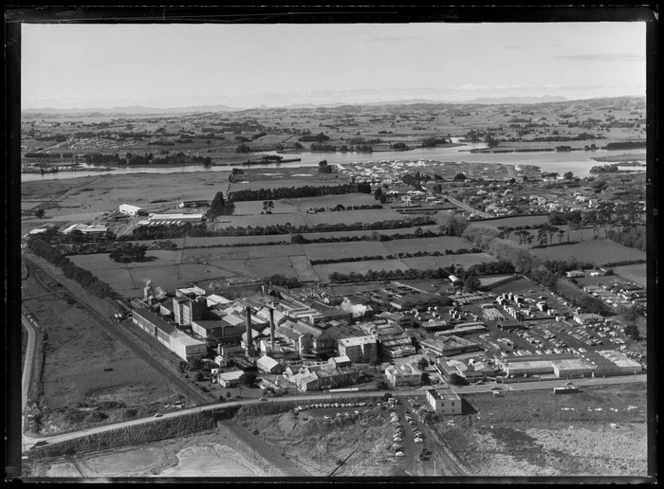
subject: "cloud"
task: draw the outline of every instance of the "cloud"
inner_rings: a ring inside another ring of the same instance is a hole
[[[368,42],[399,42],[415,40],[419,38],[416,36],[409,35],[407,36],[393,36],[373,37],[366,40]]]
[[[645,56],[636,54],[599,54],[587,54],[565,55],[557,56],[557,59],[563,59],[586,62],[590,61],[609,62],[640,62],[645,60]]]

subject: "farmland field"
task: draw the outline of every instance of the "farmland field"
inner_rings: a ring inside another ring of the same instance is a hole
[[[306,213],[307,210],[314,207],[330,208],[341,204],[345,206],[360,205],[373,205],[378,204],[374,197],[368,194],[360,193],[350,193],[352,194],[332,195],[291,199],[281,199],[273,201],[274,205],[271,213]],[[242,201],[234,203],[234,215],[245,215],[260,214],[263,209],[263,201]]]
[[[503,226],[508,227],[531,226],[536,226],[548,223],[548,216],[544,215],[545,216],[523,216],[507,217],[496,219],[477,221],[497,227]]]
[[[288,213],[288,214],[275,213],[273,214],[264,214],[236,216],[221,216],[216,218],[214,223],[209,223],[208,228],[212,230],[218,230],[230,227],[254,227],[258,226],[283,225],[289,223],[294,226],[302,226],[308,224],[304,215]]]
[[[574,258],[579,261],[592,263],[597,266],[607,263],[631,260],[642,260],[646,259],[646,253],[635,249],[626,247],[609,240],[604,239],[600,240],[587,241],[574,244],[533,249],[532,252],[537,258],[555,260],[565,260]]]
[[[400,260],[410,268],[423,270],[433,268],[447,268],[451,266],[458,265],[466,269],[473,265],[488,262],[497,261],[494,257],[486,253],[471,253],[471,254],[439,256],[432,256],[405,258]]]
[[[320,279],[313,269],[309,262],[307,258],[303,256],[290,256],[289,258],[292,266],[296,272],[299,280],[303,282],[310,281],[319,281]]]
[[[619,276],[625,279],[636,283],[645,287],[647,284],[647,264],[640,264],[621,266],[613,267],[614,273]]]
[[[370,261],[354,262],[340,263],[321,265],[316,265],[313,267],[317,275],[324,281],[329,281],[329,275],[334,272],[338,272],[344,274],[349,274],[352,272],[362,274],[366,273],[370,270],[378,271],[383,270],[387,271],[396,270],[407,270],[409,267],[399,260],[368,260]]]
[[[304,255],[301,245],[293,244],[286,244],[284,245],[254,246],[219,248],[192,248],[184,250],[182,259],[184,263],[198,263],[203,261],[243,260],[261,258],[287,257],[293,255]]]
[[[388,247],[385,242],[359,241],[358,242],[320,243],[305,244],[301,245],[302,250],[306,255],[309,260],[348,258],[371,256],[389,256],[393,254]],[[399,242],[400,240],[393,242]]]
[[[288,187],[298,187],[303,185],[320,186],[335,186],[340,183],[335,174],[327,174],[319,173],[312,168],[279,168],[275,167],[275,171],[270,171],[268,175],[264,173],[254,172],[247,172],[238,178],[242,179],[227,186],[229,192],[244,190],[255,190]],[[226,187],[222,188],[225,192]]]
[[[356,223],[368,223],[382,221],[395,221],[408,219],[407,217],[394,210],[384,208],[382,209],[354,210],[348,211],[327,212],[308,214],[304,216],[307,222],[313,226],[320,224],[332,224],[345,223],[350,225]]]
[[[454,250],[461,249],[469,249],[473,247],[472,243],[461,237],[446,236],[444,237],[424,238],[396,240],[385,242],[385,247],[395,254],[399,253],[434,252],[438,251],[443,253],[448,249]]]

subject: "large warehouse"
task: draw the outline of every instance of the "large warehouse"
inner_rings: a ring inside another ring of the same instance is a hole
[[[630,358],[622,353],[615,350],[604,350],[595,352],[602,356],[612,364],[612,373],[628,375],[630,374],[641,373],[643,369],[642,365],[638,362]]]
[[[502,366],[507,376],[541,375],[552,374],[562,378],[569,377],[575,377],[592,374],[593,367],[581,359],[570,355],[562,355],[551,358],[533,357],[519,357],[511,358],[502,362]]]
[[[188,361],[193,358],[201,358],[207,354],[207,347],[206,343],[195,339],[180,331],[157,315],[146,309],[135,309],[132,313],[132,321],[184,360]]]
[[[199,223],[203,221],[204,215],[202,214],[154,214],[150,216],[149,221],[150,223],[165,224],[172,224],[190,222],[195,223]]]

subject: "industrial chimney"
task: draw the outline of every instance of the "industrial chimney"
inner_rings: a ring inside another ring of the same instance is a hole
[[[274,311],[272,307],[270,307],[270,335],[271,347],[271,351],[274,352],[275,344],[275,336],[274,315]]]
[[[253,357],[253,343],[251,323],[251,309],[248,305],[246,308],[246,334],[247,338],[246,343],[246,350],[249,357]]]

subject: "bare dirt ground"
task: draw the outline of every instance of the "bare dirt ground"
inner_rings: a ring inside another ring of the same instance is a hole
[[[40,393],[33,393],[39,406],[38,422],[31,429],[39,434],[48,435],[86,426],[109,423],[144,415],[163,409],[163,405],[176,402],[183,398],[172,386],[162,380],[161,376],[122,344],[106,332],[103,327],[62,288],[57,288],[64,295],[44,295],[44,290],[36,280],[34,274],[22,282],[23,303],[46,333],[46,342],[44,346],[44,363]],[[43,275],[41,280],[52,281]]]
[[[647,455],[649,445],[645,420],[646,398],[645,387],[639,384],[624,384],[618,386],[591,388],[577,394],[555,395],[549,391],[509,392],[504,397],[494,398],[488,394],[469,396],[468,400],[476,412],[468,415],[447,418],[437,426],[457,456],[474,476],[632,476],[643,477],[647,475]]]
[[[69,457],[55,462],[38,462],[32,468],[31,477],[75,477],[98,478],[109,477],[164,478],[187,477],[262,477],[271,475],[269,470],[263,469],[261,460],[253,460],[223,443],[217,432],[209,432],[174,440],[170,440],[140,447],[133,447],[101,453]]]
[[[648,442],[645,418],[646,399],[644,388],[639,384],[624,384],[608,387],[589,388],[576,395],[554,395],[549,391],[509,392],[499,399],[487,394],[468,395],[468,412],[462,415],[440,417],[432,423],[417,423],[424,436],[424,444],[415,444],[409,437],[411,428],[405,422],[404,457],[395,457],[388,411],[376,406],[361,408],[356,416],[335,416],[335,412],[354,412],[355,408],[330,408],[308,409],[295,416],[290,412],[265,415],[238,414],[235,421],[312,477],[345,477],[436,476],[522,477],[617,476],[646,477]],[[219,429],[177,439],[89,455],[76,455],[63,459],[32,462],[30,476],[59,477],[261,477],[282,475],[279,468],[272,465],[250,447],[240,450],[232,434]],[[417,460],[424,446],[433,452],[426,460]],[[397,412],[403,420],[404,405],[403,401]]]

